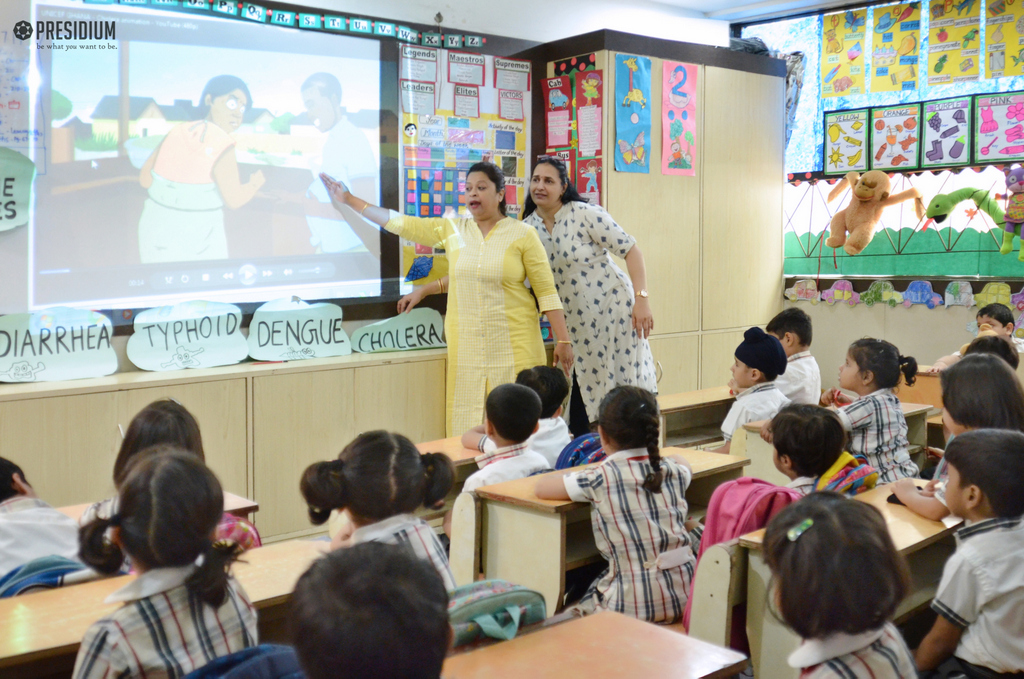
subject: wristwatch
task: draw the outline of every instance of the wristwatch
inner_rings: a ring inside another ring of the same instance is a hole
[[[649,297],[648,291],[646,289],[642,289],[635,293],[635,297],[645,298],[645,299]]]

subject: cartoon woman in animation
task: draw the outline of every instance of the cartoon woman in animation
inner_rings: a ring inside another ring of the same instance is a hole
[[[245,184],[241,182],[234,150],[235,141],[231,136],[242,124],[244,112],[251,106],[252,99],[246,84],[236,76],[220,75],[209,80],[200,96],[199,119],[182,123],[171,129],[142,167],[139,183],[149,191],[139,223],[140,258],[143,263],[224,259],[228,257],[223,208],[236,209],[248,203],[266,181],[261,171],[251,174]]]

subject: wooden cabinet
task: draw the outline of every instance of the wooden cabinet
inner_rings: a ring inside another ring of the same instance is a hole
[[[658,394],[673,394],[697,390],[699,386],[699,351],[700,337],[694,334],[675,336],[656,336],[649,339],[653,357],[658,365],[660,379],[658,385]]]

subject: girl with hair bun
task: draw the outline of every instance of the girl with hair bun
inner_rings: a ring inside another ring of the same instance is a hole
[[[659,448],[659,412],[655,394],[635,386],[619,386],[610,391],[601,402],[598,425],[602,447],[609,456],[597,466],[559,474],[547,474],[537,482],[536,491],[539,498],[591,503],[592,526],[597,547],[608,562],[608,567],[591,586],[577,606],[579,612],[586,614],[602,610],[611,610],[651,622],[672,623],[681,619],[689,596],[696,561],[692,547],[694,538],[688,532],[685,493],[692,477],[688,463],[681,458],[662,457]]]
[[[127,555],[139,575],[107,598],[106,603],[121,602],[125,605],[93,624],[83,637],[73,673],[75,679],[107,677],[183,676],[215,659],[257,645],[256,612],[243,589],[230,574],[230,567],[241,551],[235,542],[214,539],[214,532],[223,511],[223,491],[215,475],[193,453],[169,446],[135,458],[129,465],[119,489],[119,512],[109,517],[96,519],[80,528],[80,559],[98,572],[110,575],[118,572]]]
[[[406,545],[419,557],[432,563],[441,576],[448,590],[454,589],[454,580],[444,548],[429,524],[412,514],[419,507],[436,508],[442,505],[454,482],[454,470],[451,460],[442,453],[421,454],[409,438],[381,430],[361,434],[344,448],[336,460],[314,463],[305,470],[300,483],[300,490],[307,503],[311,522],[316,526],[325,523],[334,509],[348,516],[347,528],[337,533],[332,541],[332,549],[368,542]]]

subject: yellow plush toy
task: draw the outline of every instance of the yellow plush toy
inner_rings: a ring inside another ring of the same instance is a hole
[[[863,251],[873,237],[876,226],[885,208],[911,199],[915,200],[915,212],[919,220],[924,217],[925,208],[920,191],[915,188],[890,196],[890,179],[886,173],[878,170],[872,170],[860,175],[854,171],[849,173],[835,185],[827,197],[828,203],[838,197],[847,186],[852,187],[851,203],[835,214],[830,225],[830,235],[824,244],[832,248],[842,247],[848,255],[855,255]]]

